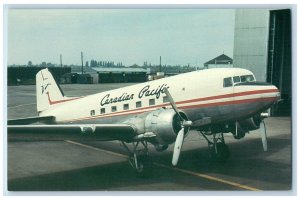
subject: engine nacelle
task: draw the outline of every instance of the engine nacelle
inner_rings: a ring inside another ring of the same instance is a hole
[[[158,109],[148,114],[145,119],[145,131],[148,132],[152,132],[156,135],[155,139],[157,144],[163,145],[167,145],[173,143],[176,139],[177,133],[180,131],[181,127],[181,122],[179,117],[175,112],[174,110],[170,109]],[[185,113],[180,113],[181,115],[186,117]]]

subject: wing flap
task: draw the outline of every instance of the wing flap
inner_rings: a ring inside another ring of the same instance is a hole
[[[8,140],[14,139],[35,140],[55,140],[78,139],[89,139],[106,141],[109,140],[129,140],[133,138],[136,134],[136,130],[133,126],[125,124],[66,124],[61,125],[55,124],[57,125],[8,125]]]

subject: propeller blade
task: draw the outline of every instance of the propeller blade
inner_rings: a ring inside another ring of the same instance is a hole
[[[180,118],[182,122],[182,127],[180,131],[178,132],[175,143],[174,147],[173,154],[172,162],[173,166],[176,166],[178,162],[182,147],[184,138],[184,132],[185,128],[190,128],[193,124],[193,122],[187,119],[187,120],[185,119],[181,116],[177,107],[174,100],[171,95],[167,88],[164,88],[164,92],[166,95],[173,109]]]
[[[167,88],[164,88],[164,92],[168,98],[169,101],[172,107],[177,114],[178,114],[182,121],[184,121],[184,120],[180,114],[179,115],[179,111],[172,97]]]
[[[172,162],[173,166],[176,166],[178,162],[182,146],[184,137],[184,128],[182,128],[179,132],[177,136],[176,141],[174,147]]]
[[[267,151],[267,140],[266,129],[264,120],[262,120],[260,124],[260,129],[262,142],[264,151]]]

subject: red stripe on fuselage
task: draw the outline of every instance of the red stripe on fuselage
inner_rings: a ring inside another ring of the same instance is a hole
[[[216,106],[233,105],[257,102],[270,102],[274,101],[278,99],[278,97],[268,97],[264,98],[259,98],[249,99],[237,100],[222,102],[217,102],[204,104],[200,104],[187,106],[178,106],[179,109],[189,109],[207,107]],[[160,105],[149,107],[132,110],[123,111],[112,113],[101,115],[96,116],[92,117],[79,118],[77,119],[67,120],[64,122],[69,122],[76,121],[94,119],[108,117],[112,117],[129,115],[140,114],[145,112],[140,110],[151,109],[147,111],[152,111],[153,108],[162,107],[170,104],[163,104],[161,105]]]
[[[78,97],[74,98],[61,100],[55,101],[51,101],[50,97],[49,92],[45,93],[47,94],[49,103],[50,105],[57,104],[65,102],[71,101],[82,98],[83,97]]]
[[[177,106],[178,105],[186,103],[189,103],[203,101],[220,99],[224,98],[228,98],[233,97],[250,95],[257,94],[268,93],[279,92],[278,89],[267,89],[265,90],[259,90],[249,91],[237,93],[233,93],[221,95],[206,97],[194,99],[187,100],[181,101],[176,102]],[[55,101],[51,101],[50,97],[48,92],[47,91],[48,98],[50,105],[62,103],[78,99],[84,97],[79,97],[70,99]],[[165,103],[167,104],[155,105],[157,106],[152,106],[141,108],[142,109],[146,109],[159,107],[169,105],[169,103]],[[139,110],[140,109],[135,109],[135,110]],[[135,111],[134,110],[130,110],[133,111]],[[121,112],[123,112],[122,110]]]
[[[233,93],[221,95],[207,97],[194,99],[181,101],[175,103],[178,104],[188,103],[202,101],[213,100],[225,98],[236,97],[240,96],[244,96],[256,94],[269,93],[279,92],[278,89],[267,89],[263,90],[257,90],[242,92],[237,93]]]
[[[218,102],[213,103],[201,104],[196,105],[197,108],[205,107],[216,106],[232,105],[237,104],[241,104],[257,102],[265,102],[274,101],[279,98],[275,97],[267,97],[265,98],[258,98],[250,99],[236,100],[232,101]],[[186,109],[195,108],[195,105],[190,105],[192,106],[183,106],[177,107],[181,109]]]

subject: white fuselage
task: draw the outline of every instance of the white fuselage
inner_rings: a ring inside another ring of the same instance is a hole
[[[126,87],[78,98],[70,99],[63,101],[55,101],[55,99],[51,99],[51,93],[49,93],[49,101],[51,105],[50,109],[40,113],[40,116],[44,116],[51,115],[56,117],[57,123],[77,123],[89,121],[99,123],[119,121],[137,114],[143,113],[155,110],[162,107],[171,107],[163,91],[163,87],[167,87],[175,102],[178,108],[187,114],[188,118],[193,121],[205,117],[211,117],[213,121],[218,122],[224,120],[235,120],[255,114],[267,108],[275,102],[279,97],[279,91],[275,86],[266,84],[258,85],[253,84],[234,86],[235,85],[224,87],[224,78],[248,75],[253,75],[250,71],[243,69],[231,68],[225,69],[211,69],[192,72]]]

